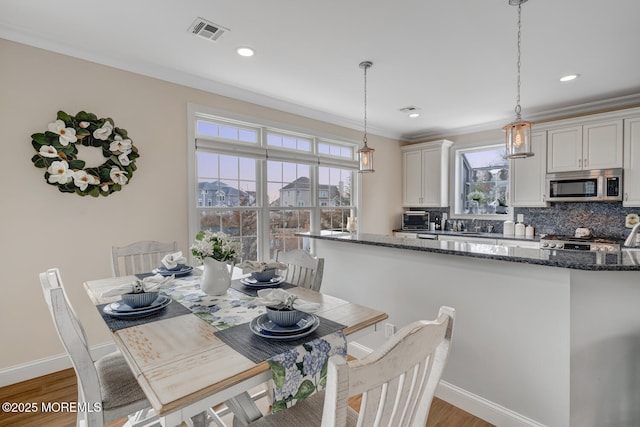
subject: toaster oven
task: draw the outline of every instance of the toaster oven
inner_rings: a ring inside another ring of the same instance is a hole
[[[425,211],[405,211],[402,215],[402,230],[429,230],[429,213]]]

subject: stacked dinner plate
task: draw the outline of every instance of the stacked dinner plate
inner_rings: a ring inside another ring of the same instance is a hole
[[[168,276],[175,275],[175,277],[179,277],[184,276],[192,272],[193,268],[194,267],[190,266],[184,265],[177,269],[171,270],[168,269],[163,265],[152,271],[153,273],[162,275],[163,276]]]
[[[172,302],[171,298],[160,294],[157,299],[153,301],[150,305],[136,308],[131,307],[122,301],[118,301],[104,306],[103,312],[111,316],[123,319],[131,319],[145,317],[156,313],[163,309]]]
[[[284,281],[284,277],[280,276],[277,276],[267,281],[258,281],[250,277],[246,277],[239,280],[244,285],[250,288],[257,289],[278,287]]]
[[[293,340],[307,336],[316,330],[320,324],[319,318],[315,314],[305,313],[301,320],[297,323],[291,326],[285,327],[277,325],[270,320],[265,313],[253,319],[250,323],[250,328],[253,333],[264,338],[276,340]]]

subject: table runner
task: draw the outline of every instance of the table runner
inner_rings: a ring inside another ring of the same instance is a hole
[[[341,329],[331,334],[296,347],[273,357],[268,360],[272,375],[273,386],[272,413],[278,412],[294,405],[298,402],[325,388],[327,379],[327,365],[330,357],[336,355],[346,358],[347,352],[347,341]]]
[[[256,363],[267,360],[272,373],[273,387],[273,400],[272,411],[276,412],[291,406],[325,387],[326,381],[326,368],[329,357],[338,354],[346,358],[347,342],[342,330],[346,326],[319,316],[320,326],[311,334],[298,340],[286,341],[273,341],[258,336],[250,331],[249,322],[254,318],[266,312],[265,307],[253,304],[254,298],[234,288],[230,288],[223,296],[210,296],[203,293],[200,289],[197,278],[186,277],[174,280],[175,286],[162,290],[163,294],[170,296],[174,301],[160,313],[140,319],[116,319],[101,311],[106,304],[97,306],[99,312],[112,331],[180,315],[192,313],[219,329],[215,335],[236,351]]]

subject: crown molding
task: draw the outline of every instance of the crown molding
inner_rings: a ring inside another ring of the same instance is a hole
[[[586,115],[594,114],[624,109],[628,109],[640,106],[640,93],[635,93],[627,95],[579,104],[571,106],[549,109],[531,113],[523,114],[527,120],[535,123],[561,120]],[[401,135],[401,141],[408,142],[416,142],[435,139],[439,139],[456,136],[491,130],[501,130],[509,120],[494,121],[460,128],[445,130],[429,131],[416,134],[407,134]]]

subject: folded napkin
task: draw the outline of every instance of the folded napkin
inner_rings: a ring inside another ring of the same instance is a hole
[[[317,310],[320,306],[320,304],[306,301],[297,297],[283,289],[276,288],[274,289],[261,289],[257,291],[258,298],[252,302],[257,305],[272,306],[287,304],[290,299],[293,299],[293,308],[305,312],[312,312]]]
[[[100,297],[106,297],[122,295],[122,294],[136,292],[146,292],[157,291],[161,289],[170,287],[175,276],[173,275],[165,277],[157,273],[156,275],[147,277],[141,280],[137,280],[134,282],[122,285],[108,290],[102,293]]]
[[[186,261],[181,251],[169,254],[168,254],[163,257],[161,261],[165,268],[169,270],[176,268],[178,264],[185,264]]]
[[[272,269],[281,269],[279,270],[287,269],[287,264],[280,262],[272,260],[265,262],[254,261],[246,260],[237,266],[243,270],[243,274],[246,274],[256,272],[261,272],[265,270]]]

